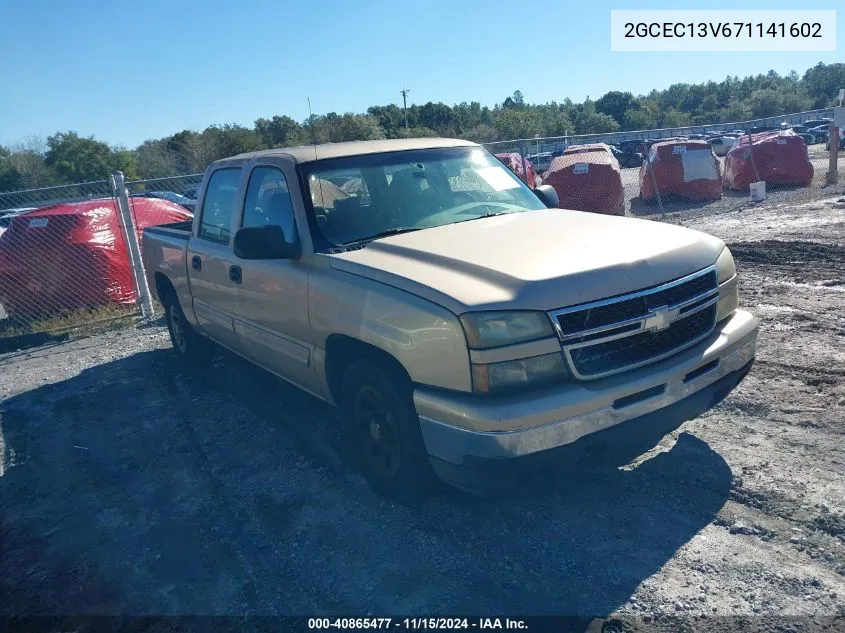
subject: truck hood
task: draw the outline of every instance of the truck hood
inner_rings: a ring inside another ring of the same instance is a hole
[[[332,268],[372,279],[433,301],[457,314],[473,310],[518,309],[549,310],[601,299],[657,285],[697,271],[714,264],[725,244],[718,238],[696,231],[660,222],[553,209],[516,213],[432,228],[374,240],[361,249],[329,256]]]

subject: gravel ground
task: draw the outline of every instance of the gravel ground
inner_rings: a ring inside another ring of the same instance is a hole
[[[162,326],[132,329],[0,356],[0,614],[89,614],[563,614],[590,617],[619,618],[621,630],[646,621],[655,630],[680,630],[691,617],[722,631],[736,617],[771,614],[814,617],[845,616],[845,486],[842,448],[845,413],[845,206],[831,189],[810,188],[778,192],[763,204],[666,214],[662,219],[714,233],[732,245],[742,276],[742,303],[761,319],[758,365],[721,406],[688,423],[634,463],[610,472],[579,473],[536,489],[494,497],[474,497],[446,490],[421,508],[409,509],[377,498],[348,463],[334,411],[233,356],[222,355],[211,369],[189,374],[177,364]]]

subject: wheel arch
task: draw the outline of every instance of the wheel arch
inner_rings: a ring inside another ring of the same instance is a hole
[[[385,369],[392,377],[396,377],[409,385],[413,384],[409,374],[400,361],[389,351],[345,334],[332,334],[327,338],[325,350],[325,376],[330,396],[336,405],[342,405],[342,381],[349,366],[356,360],[367,360]]]

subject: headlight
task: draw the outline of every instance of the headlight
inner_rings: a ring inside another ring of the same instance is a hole
[[[730,279],[736,275],[736,269],[734,259],[729,249],[725,247],[719,256],[716,262],[716,267],[718,278],[718,283],[721,284]]]
[[[545,313],[537,312],[521,311],[523,312],[487,312],[467,313],[460,317],[464,328],[469,346],[474,349],[484,349],[519,343],[548,337],[554,334],[549,320]]]
[[[561,352],[527,358],[488,364],[472,364],[472,371],[473,391],[485,393],[511,387],[523,386],[558,380],[568,375]]]
[[[734,260],[732,255],[727,247],[725,247],[717,260],[716,265],[719,287],[719,297],[717,307],[717,323],[733,314],[737,309],[739,304],[738,299],[738,281],[736,275],[736,269]]]

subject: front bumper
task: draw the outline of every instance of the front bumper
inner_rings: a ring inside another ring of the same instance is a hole
[[[482,460],[498,464],[572,445],[587,437],[622,425],[629,428],[640,427],[634,420],[657,417],[660,428],[668,432],[713,406],[726,396],[748,371],[755,357],[758,322],[749,312],[739,310],[719,326],[710,337],[698,345],[657,363],[602,380],[573,383],[529,395],[522,394],[501,398],[481,398],[467,394],[456,394],[422,388],[415,389],[414,398],[424,440],[435,470],[443,479],[455,483],[457,467],[470,467]]]

